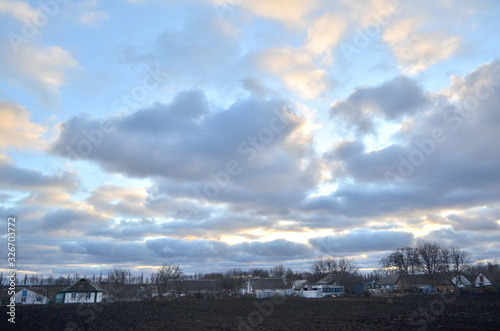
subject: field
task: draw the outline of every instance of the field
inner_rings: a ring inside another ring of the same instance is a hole
[[[421,295],[387,298],[375,298],[355,297],[315,299],[282,298],[258,300],[252,299],[224,299],[212,300],[188,299],[160,302],[140,302],[86,305],[76,304],[37,306],[16,306],[16,325],[7,322],[7,307],[2,306],[0,330],[169,330],[467,330],[500,330],[500,292],[489,294],[472,294],[456,296]]]

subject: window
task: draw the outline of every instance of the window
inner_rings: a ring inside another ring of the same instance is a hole
[[[41,302],[42,300],[41,301],[41,296],[37,296],[36,301],[37,302]]]
[[[87,294],[86,292],[86,297],[87,301],[89,299],[91,299],[91,297],[92,293],[88,292]]]
[[[26,302],[26,297],[22,297],[21,300],[22,303]]]
[[[479,277],[480,282],[484,282],[484,277],[485,276],[481,275]]]
[[[71,299],[76,299],[77,293],[71,293]]]

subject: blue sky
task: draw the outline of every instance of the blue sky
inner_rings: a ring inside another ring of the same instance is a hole
[[[38,1],[0,1],[0,129],[0,209],[5,219],[13,214],[18,220],[18,267],[23,272],[47,274],[96,273],[118,267],[146,273],[165,262],[179,263],[188,272],[218,271],[236,267],[268,267],[279,263],[306,271],[314,258],[326,255],[347,255],[357,260],[363,270],[370,270],[387,251],[428,239],[470,250],[474,259],[494,261],[500,257],[500,160],[499,149],[500,53],[500,6],[497,1],[420,1],[374,0],[361,2],[314,0],[200,0],[178,1],[141,0],[83,1],[46,0]]]

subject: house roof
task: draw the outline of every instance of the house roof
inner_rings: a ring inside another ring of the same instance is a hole
[[[250,285],[253,290],[278,289],[286,289],[288,288],[282,278],[251,278],[247,281],[251,284]]]
[[[331,283],[335,282],[335,277],[333,274],[329,274],[320,280],[315,283],[320,285],[323,284],[333,284]]]
[[[24,289],[29,290],[37,294],[42,295],[47,297],[49,296],[48,293],[47,289],[43,287],[21,287],[20,289],[19,287],[17,292],[24,290]]]
[[[188,291],[198,292],[199,291],[211,291],[215,290],[219,287],[221,283],[219,280],[209,279],[203,279],[201,280],[169,280],[168,285],[171,290]]]
[[[309,284],[309,281],[305,279],[303,280],[296,280],[292,282],[292,288],[294,289],[298,289],[302,288],[305,284]]]
[[[487,271],[483,271],[485,272],[478,273],[478,276],[477,274],[476,279],[481,274],[488,279],[491,283],[495,284],[500,283],[500,273],[494,273]]]
[[[83,278],[78,281],[72,285],[62,290],[62,292],[102,292],[104,291],[100,287],[90,281],[90,280]]]
[[[447,276],[442,274],[438,274],[434,275],[434,282],[428,275],[422,274],[415,275],[411,275],[403,274],[405,275],[401,275],[401,281],[407,284],[418,285],[432,285],[433,281],[436,285],[453,285],[452,281]]]
[[[375,282],[379,285],[396,285],[397,282],[400,276],[399,274],[395,274],[393,275],[389,275],[382,278],[379,281]]]

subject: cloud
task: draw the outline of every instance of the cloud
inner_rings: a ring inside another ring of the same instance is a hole
[[[78,21],[87,26],[94,27],[96,27],[101,26],[104,21],[109,19],[109,17],[105,12],[99,11],[90,11],[83,13],[78,19]]]
[[[321,55],[323,54],[330,55],[333,50],[339,43],[346,27],[346,23],[345,20],[331,13],[327,13],[316,19],[308,30],[308,40],[304,48],[311,53]]]
[[[109,171],[122,173],[139,178],[157,178],[157,189],[165,194],[200,199],[207,198],[224,201],[235,201],[278,205],[287,201],[289,205],[302,197],[307,189],[313,187],[319,179],[319,163],[310,147],[311,141],[306,133],[302,132],[303,118],[291,112],[291,108],[284,100],[251,98],[239,100],[226,109],[215,111],[210,110],[204,94],[198,91],[188,91],[179,94],[170,104],[158,104],[121,117],[107,119],[107,126],[114,128],[107,133],[100,131],[101,122],[87,116],[75,117],[62,124],[60,137],[51,148],[55,154],[70,158],[92,160]]]
[[[286,2],[286,6],[281,0],[270,0],[266,1],[252,0],[237,2],[237,4],[251,11],[255,14],[262,17],[282,22],[286,25],[293,26],[299,25],[305,16],[313,10],[316,5],[316,1],[304,0],[290,0]]]
[[[399,247],[410,246],[413,244],[413,235],[409,232],[386,231],[357,230],[343,234],[310,239],[309,242],[313,247],[323,253],[334,255],[344,253],[362,253],[374,251],[385,251],[394,249]]]
[[[21,22],[28,22],[33,20],[38,14],[38,10],[32,7],[28,3],[17,1],[0,1],[0,13],[6,13],[10,15],[17,20]]]
[[[277,48],[265,50],[259,55],[258,60],[260,68],[266,72],[270,72],[280,78],[287,88],[305,98],[311,99],[317,97],[327,90],[329,84],[327,71],[323,69],[316,69],[311,57],[308,53],[300,50],[289,48]]]
[[[396,57],[404,74],[415,75],[434,64],[451,56],[458,50],[461,43],[461,38],[457,36],[448,36],[442,31],[425,32],[419,31],[420,25],[417,19],[412,18],[401,21],[389,27],[384,31],[383,38]]]
[[[414,120],[411,126],[401,128],[399,141],[386,147],[368,151],[360,140],[345,141],[335,145],[331,152],[325,155],[333,172],[332,179],[340,185],[331,195],[314,198],[304,203],[305,208],[326,209],[343,215],[358,216],[389,215],[399,213],[411,213],[444,209],[459,209],[496,203],[500,197],[497,190],[500,180],[497,170],[500,166],[500,158],[498,154],[500,137],[497,129],[500,119],[497,109],[500,101],[500,62],[497,61],[480,67],[462,79],[454,79],[453,85],[442,95],[425,95],[412,93],[419,96],[402,111]],[[371,106],[371,111],[380,113],[387,118],[397,118],[399,108],[396,97],[394,107],[390,104],[378,109]],[[347,123],[356,125],[368,133],[372,128],[369,116],[362,121],[347,116]],[[365,114],[357,108],[348,106],[356,103],[340,101],[333,109]],[[383,89],[370,90],[376,93],[375,101],[384,96]],[[417,111],[422,105],[426,105],[426,112]]]
[[[305,256],[311,252],[309,248],[305,245],[288,241],[283,239],[266,242],[251,242],[232,245],[216,241],[202,240],[191,240],[191,241],[166,238],[147,240],[146,243],[147,247],[162,257],[177,258],[183,258],[187,257],[198,260],[217,259],[225,259],[235,261],[264,261],[277,258],[296,258]]]
[[[404,76],[399,76],[376,87],[365,87],[359,88],[349,95],[346,101],[338,101],[333,104],[330,110],[330,113],[333,119],[339,119],[344,126],[349,130],[353,130],[359,134],[377,134],[377,126],[374,119],[380,118],[384,120],[393,121],[401,120],[405,117],[413,117],[419,112],[424,111],[426,106],[429,102],[427,97],[416,81]]]
[[[69,52],[57,46],[42,46],[36,45],[36,40],[32,40],[20,46],[16,52],[10,45],[4,44],[0,46],[7,51],[0,53],[0,60],[5,64],[0,67],[0,75],[13,85],[18,85],[25,89],[36,92],[45,97],[48,95],[58,92],[60,87],[65,84],[67,77],[67,71],[77,67],[78,63]]]
[[[86,200],[88,204],[93,206],[97,211],[118,217],[145,217],[159,215],[146,207],[146,200],[148,196],[145,187],[130,187],[107,184],[98,187],[94,189]]]
[[[78,183],[76,176],[73,173],[65,172],[55,175],[46,175],[39,171],[33,169],[19,168],[9,162],[0,159],[0,183],[3,189],[6,189],[16,191],[47,191],[55,189],[73,190],[77,187]]]
[[[43,136],[47,130],[44,127],[30,120],[31,114],[27,109],[17,104],[1,100],[0,101],[0,117],[2,120],[0,123],[0,131],[3,133],[0,137],[0,151],[8,149],[13,147],[22,149],[27,148],[36,148],[40,149],[44,147]]]

